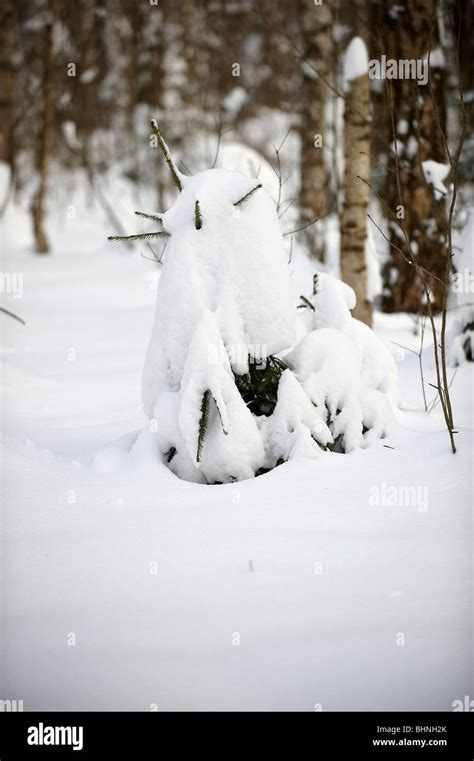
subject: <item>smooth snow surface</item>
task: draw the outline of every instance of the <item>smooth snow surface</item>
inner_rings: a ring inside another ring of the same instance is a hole
[[[9,245],[2,258],[2,271],[24,273],[23,299],[2,293],[2,304],[24,317],[26,327],[1,314],[3,407],[2,486],[3,602],[2,695],[24,699],[24,710],[151,710],[264,709],[313,711],[317,703],[325,710],[451,710],[452,701],[473,694],[471,638],[472,588],[471,442],[472,363],[459,366],[452,384],[458,453],[452,457],[438,404],[429,416],[423,410],[417,356],[390,343],[394,341],[417,351],[420,342],[408,317],[376,315],[376,334],[396,351],[403,408],[389,437],[346,455],[320,451],[312,460],[304,439],[293,442],[303,455],[258,478],[214,487],[180,480],[163,464],[147,457],[145,437],[135,458],[128,455],[138,431],[153,423],[143,416],[139,396],[140,377],[156,299],[157,266],[128,250],[101,244],[108,231],[106,222],[72,237],[66,222],[52,229],[56,250],[47,260],[28,251],[29,217],[8,211],[6,224],[26,241]],[[428,333],[425,337],[424,366],[428,401],[433,400],[435,380]],[[179,400],[172,390],[162,401],[172,424]],[[402,502],[400,488],[414,489],[412,502]],[[309,266],[306,261],[294,259],[295,275]],[[319,318],[331,330],[329,310]],[[295,431],[306,410],[294,414]],[[282,399],[297,393],[289,388]]]

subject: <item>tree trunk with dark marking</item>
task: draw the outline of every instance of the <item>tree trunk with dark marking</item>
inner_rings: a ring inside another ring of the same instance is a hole
[[[341,278],[352,287],[356,295],[357,301],[353,316],[368,325],[372,324],[372,304],[368,298],[366,252],[370,174],[370,148],[371,126],[370,85],[368,72],[348,81],[345,103],[344,120],[344,199],[341,223]],[[365,46],[360,37],[352,41],[357,44],[366,55]]]

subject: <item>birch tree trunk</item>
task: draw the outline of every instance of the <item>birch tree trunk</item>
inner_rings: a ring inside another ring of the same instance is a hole
[[[371,122],[370,83],[367,67],[366,71],[352,80],[346,77],[347,85],[344,115],[344,154],[345,158],[343,187],[344,197],[341,224],[341,279],[352,287],[356,295],[357,301],[353,316],[368,325],[372,324],[372,304],[368,298],[368,291],[366,253],[367,232],[370,173],[370,126]],[[355,38],[349,46],[346,55],[346,60],[350,66],[350,55],[358,52],[366,62],[368,53],[361,38]]]
[[[328,177],[324,154],[324,144],[326,133],[325,110],[329,89],[323,80],[329,81],[331,77],[332,49],[332,36],[331,32],[332,12],[329,4],[316,5],[312,0],[301,0],[301,12],[304,54],[301,100],[301,177],[300,194],[301,224],[306,224],[325,215],[327,211]],[[324,241],[321,229],[317,224],[308,228],[306,236],[311,255],[320,260],[324,260]]]

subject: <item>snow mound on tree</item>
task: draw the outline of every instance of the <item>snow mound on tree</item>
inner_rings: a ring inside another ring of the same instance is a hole
[[[294,372],[312,403],[327,419],[333,438],[339,439],[339,443],[345,452],[349,452],[373,440],[375,435],[367,436],[375,427],[378,437],[385,436],[392,421],[391,408],[385,395],[376,388],[370,375],[363,372],[362,354],[355,340],[344,333],[329,327],[313,331],[303,338],[296,348],[289,354],[285,356],[285,361]]]
[[[265,190],[261,187],[238,206],[234,205],[259,185],[259,181],[226,170],[214,169],[202,172],[187,180],[182,192],[168,212],[163,215],[163,227],[171,235],[166,250],[166,257],[158,288],[156,314],[143,377],[142,395],[145,410],[150,417],[160,392],[179,389],[188,350],[196,326],[205,308],[214,312],[220,334],[233,368],[239,375],[247,371],[249,357],[259,359],[287,348],[294,340],[294,313],[285,250],[274,205]],[[199,230],[195,225],[196,201],[199,205],[202,222]]]
[[[364,384],[387,395],[394,404],[398,403],[398,375],[395,361],[390,351],[380,338],[365,324],[353,318],[350,311],[355,307],[356,297],[352,288],[336,278],[326,273],[320,273],[316,276],[312,295],[305,297],[310,304],[304,306],[298,317],[298,335],[325,328],[334,328],[353,340],[357,347],[361,362],[361,373]]]
[[[280,460],[284,461],[301,456],[316,458],[324,447],[333,441],[332,436],[326,424],[293,373],[288,369],[282,373],[278,388],[278,399],[273,414],[268,417],[262,417],[260,424],[265,446],[265,468],[272,469]]]
[[[206,310],[194,334],[186,360],[181,386],[181,396],[178,421],[190,460],[196,468],[201,467],[211,481],[241,480],[252,477],[263,464],[264,456],[263,447],[255,420],[245,404],[236,387],[231,368],[213,313]],[[211,396],[209,416],[202,454],[199,455],[200,424],[202,416],[202,400],[207,390]],[[209,347],[217,349],[214,354],[209,355]]]
[[[162,217],[163,230],[170,236],[158,289],[155,319],[143,374],[143,403],[151,425],[136,440],[131,456],[152,459],[160,456],[178,477],[200,483],[224,483],[250,478],[293,458],[319,458],[324,450],[349,452],[385,435],[393,419],[389,400],[396,401],[396,370],[393,356],[369,328],[351,317],[356,301],[353,289],[326,273],[315,276],[312,295],[302,297],[302,309],[296,310],[290,295],[290,275],[275,205],[257,180],[215,168],[183,180],[183,189],[174,204]]]

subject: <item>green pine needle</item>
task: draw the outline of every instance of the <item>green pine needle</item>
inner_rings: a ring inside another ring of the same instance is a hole
[[[148,214],[143,212],[137,211],[133,212],[138,216],[154,221],[158,221],[158,222],[162,223],[162,215],[154,214]]]
[[[208,388],[204,393],[201,404],[201,416],[199,424],[199,431],[196,458],[197,462],[200,462],[201,458],[204,439],[207,429],[209,420],[210,404],[212,396],[211,392]]]
[[[196,230],[200,230],[202,227],[202,216],[200,208],[200,205],[198,200],[196,200],[195,205],[195,226]]]
[[[158,237],[170,237],[170,234],[165,231],[160,231],[156,232],[153,232],[138,234],[127,236],[108,236],[108,240],[113,241],[125,242],[129,241],[148,240]]]
[[[310,308],[313,312],[315,311],[315,307],[314,306],[309,299],[308,300],[305,296],[301,295],[300,298],[304,303],[298,306],[300,307],[297,308]]]
[[[210,390],[209,389],[204,392],[201,404],[201,416],[199,424],[199,430],[196,459],[200,463],[204,440],[208,427],[211,404],[212,399],[216,405],[216,406],[224,435],[228,435],[228,431],[224,427],[220,410],[218,405]]]
[[[235,384],[243,400],[252,413],[258,416],[264,415],[268,416],[272,414],[278,399],[278,387],[282,373],[288,368],[285,362],[272,355],[267,358],[263,364],[250,361],[248,374],[240,375],[234,375]]]
[[[233,203],[234,207],[238,207],[250,198],[258,189],[262,188],[262,184],[259,184],[256,186],[240,199],[237,202]]]

